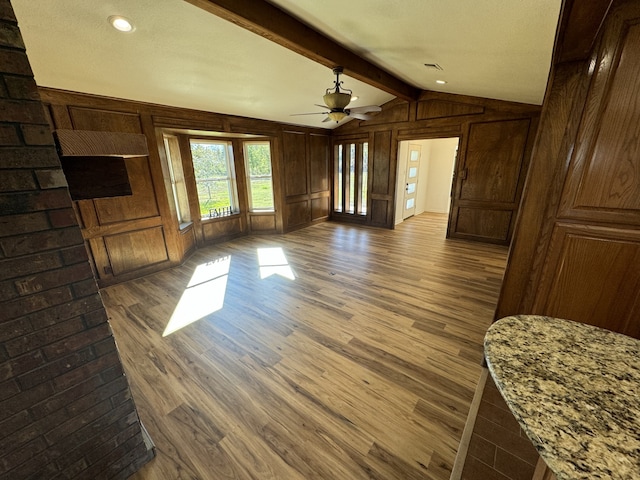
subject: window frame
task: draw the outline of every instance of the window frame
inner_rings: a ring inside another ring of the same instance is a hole
[[[232,141],[225,139],[207,137],[207,138],[188,136],[189,148],[191,155],[191,162],[193,166],[194,183],[196,188],[196,199],[199,211],[201,221],[210,221],[240,213],[240,208],[238,192],[234,153]],[[195,164],[193,160],[193,144],[201,144],[224,145],[225,157],[227,172],[226,176],[207,180],[219,181],[224,180],[227,184],[230,211],[223,211],[218,215],[212,215],[210,211],[214,209],[209,209],[209,215],[202,215],[203,209],[200,200],[198,185],[199,180],[196,171]]]
[[[275,212],[275,196],[273,176],[273,151],[271,141],[267,139],[263,140],[246,140],[242,142],[242,149],[244,158],[245,174],[246,186],[247,190],[248,210],[251,213],[271,213]],[[271,186],[271,207],[266,208],[260,207],[254,207],[254,202],[251,182],[253,178],[263,178],[266,176],[256,176],[252,175],[249,163],[249,157],[247,149],[248,146],[258,144],[262,145],[266,144],[269,148],[269,161],[270,173],[268,176]]]

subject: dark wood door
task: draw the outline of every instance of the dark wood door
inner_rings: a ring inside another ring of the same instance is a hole
[[[462,143],[462,150],[458,160],[449,228],[449,237],[465,238],[495,243],[508,244],[511,238],[513,225],[519,202],[528,160],[528,143],[531,119],[526,119],[473,123],[469,125],[468,132]]]

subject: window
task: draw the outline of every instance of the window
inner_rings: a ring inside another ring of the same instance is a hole
[[[190,143],[194,173],[196,182],[201,218],[206,219],[227,216],[238,212],[237,192],[233,161],[233,152],[231,142],[211,140],[199,140],[191,139]]]
[[[184,224],[191,222],[191,216],[186,188],[181,156],[177,137],[170,135],[163,135],[164,143],[167,160],[167,165],[169,173],[172,192],[175,205],[178,222]]]
[[[251,212],[262,211],[274,211],[274,201],[272,175],[270,148],[270,143],[267,141],[252,141],[250,142],[244,142],[244,151],[248,185],[249,207]]]
[[[334,191],[334,211],[354,215],[366,215],[367,209],[368,181],[368,143],[364,142],[340,144],[336,146],[336,157]]]

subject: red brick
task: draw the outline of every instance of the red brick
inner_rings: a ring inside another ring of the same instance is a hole
[[[34,233],[18,237],[0,238],[0,248],[6,257],[13,257],[32,254],[79,244],[83,241],[80,230],[76,228],[66,228],[68,229],[51,230]]]
[[[65,452],[65,458],[61,458],[57,463],[63,468],[74,462],[90,450],[89,446],[92,445],[96,448],[98,448],[111,438],[114,434],[110,427],[115,425],[119,431],[138,422],[138,418],[132,401],[126,404],[110,410],[104,415],[97,419],[92,423],[78,430],[71,435],[60,442],[55,447]],[[78,451],[81,447],[82,452]]]
[[[0,313],[0,321],[4,321],[14,319],[26,314],[32,313],[56,305],[64,304],[72,299],[71,291],[65,286],[13,300],[5,303]]]
[[[60,168],[60,161],[54,148],[48,147],[30,147],[28,148],[3,148],[0,158],[0,169],[31,168],[39,168],[56,167]],[[2,58],[0,50],[0,64]]]
[[[60,208],[69,208],[71,204],[71,199],[66,189],[51,190],[4,195],[0,197],[0,210],[4,215],[8,215],[25,213]]]
[[[57,324],[51,327],[31,333],[23,335],[6,342],[5,346],[9,355],[13,357],[39,348],[83,330],[84,327],[80,316]]]
[[[15,288],[14,282],[10,281],[5,281],[7,282],[0,283],[0,302],[8,301],[19,296],[18,292]]]
[[[5,420],[0,423],[0,431],[3,437],[11,434],[23,428],[33,422],[27,410],[23,410]]]
[[[86,411],[81,415],[74,417],[53,429],[45,434],[45,437],[49,443],[54,444],[67,437],[72,435],[79,430],[97,419],[108,412],[111,409],[109,400],[105,400],[95,405],[91,409]]]
[[[0,237],[4,237],[24,234],[33,232],[46,230],[50,228],[48,218],[45,212],[34,212],[25,214],[0,216]]]
[[[119,377],[119,378],[108,384],[99,387],[87,395],[83,396],[68,404],[66,408],[68,413],[73,416],[76,416],[89,409],[94,405],[111,398],[111,397],[124,390],[128,390],[128,385],[125,377]]]
[[[94,344],[93,348],[97,356],[101,356],[111,352],[117,350],[115,340],[112,335]]]
[[[99,295],[95,295],[91,297],[87,297],[51,307],[25,317],[32,325],[34,330],[39,330],[54,325],[59,322],[81,315],[85,312],[88,312],[99,309],[104,308],[102,301]]]
[[[45,441],[42,437],[38,437],[29,443],[9,454],[4,456],[0,460],[0,473],[5,473],[13,468],[13,466],[22,464],[28,460],[37,458],[39,453],[46,449],[47,445]]]
[[[0,46],[5,46],[17,48],[24,50],[25,47],[19,30],[17,26],[9,23],[2,22],[0,25]]]
[[[5,259],[0,261],[0,281],[8,279],[20,277],[61,267],[62,263],[58,252],[48,252],[48,253],[32,255],[27,257],[22,257],[15,259]]]
[[[23,52],[11,50],[0,49],[0,65],[2,65],[2,71],[6,73],[24,75],[33,75],[27,56]]]
[[[30,371],[39,367],[45,363],[45,359],[40,351],[35,351],[7,361],[0,364],[0,381],[4,381]]]
[[[4,75],[5,84],[10,97],[15,99],[32,100],[40,100],[40,98],[36,84],[32,76],[18,76]]]
[[[0,342],[5,342],[14,338],[26,335],[32,332],[33,330],[31,323],[23,318],[19,318],[12,321],[3,323],[0,329]],[[5,349],[7,346],[5,343]]]
[[[75,298],[80,298],[91,295],[97,293],[98,289],[97,285],[93,277],[90,279],[75,283],[72,286],[72,290]]]
[[[108,318],[105,310],[101,309],[93,312],[87,313],[89,314],[84,315],[84,320],[87,327],[92,327],[100,325],[108,322]]]
[[[44,110],[42,104],[39,102],[28,102],[10,99],[0,99],[0,118],[2,118],[5,123],[18,123],[44,125],[46,121]]]
[[[74,210],[71,208],[62,209],[50,210],[47,212],[52,228],[61,228],[73,226],[77,226],[78,224],[76,216]]]
[[[26,145],[36,146],[55,145],[49,125],[24,125],[23,123],[20,127],[24,141]]]
[[[119,361],[116,365],[115,363],[114,366],[101,372],[100,376],[105,383],[107,383],[125,374],[122,368],[122,365]]]
[[[0,402],[0,420],[15,414],[20,411],[27,409],[33,405],[52,395],[54,391],[53,386],[49,383],[45,383],[34,388],[20,393]]]
[[[83,245],[78,245],[60,250],[64,264],[69,265],[82,262],[88,262],[88,255],[85,247],[83,243]]]
[[[53,381],[55,388],[59,391],[70,387],[73,385],[80,383],[87,378],[101,373],[109,369],[116,368],[121,368],[120,361],[116,351],[112,353],[101,357],[99,357],[95,360],[56,378]],[[103,376],[103,380],[109,381],[112,379],[106,380]]]
[[[19,387],[14,379],[10,379],[10,380],[0,383],[0,402],[10,397],[19,393],[20,391]]]
[[[68,187],[67,181],[65,175],[61,169],[50,169],[46,170],[36,170],[36,177],[39,187],[44,190],[48,189],[59,188],[64,188]]]
[[[37,189],[35,180],[32,172],[27,170],[5,170],[2,174],[2,181],[0,184],[0,192],[13,192],[33,190]]]
[[[126,429],[122,430],[98,448],[93,449],[90,453],[85,456],[90,465],[96,464],[104,458],[105,454],[125,444],[134,447],[142,441],[139,425],[131,425]],[[134,439],[137,435],[140,439]]]
[[[106,337],[111,337],[111,333],[107,324],[101,326],[80,332],[70,336],[68,336],[59,341],[55,342],[43,347],[42,349],[45,354],[47,359],[54,359],[66,354],[69,352],[78,350],[89,346],[104,339]]]
[[[123,444],[100,459],[100,461],[93,465],[82,474],[90,478],[98,480],[110,479],[127,465],[135,458],[144,453],[144,447],[141,436],[135,436]]]
[[[77,385],[56,394],[34,405],[30,409],[31,413],[35,419],[39,419],[65,407],[75,400],[88,394],[100,386],[102,382],[99,376],[94,376]]]
[[[11,6],[10,2],[6,1],[2,1],[4,2],[0,2],[0,20],[3,20],[15,22],[17,21],[15,15]]]
[[[85,280],[89,278],[93,279],[93,275],[89,264],[78,264],[70,266],[66,266],[62,268],[41,273],[16,280],[15,281],[16,288],[20,294],[24,296],[47,290],[74,282]]]
[[[11,125],[0,125],[0,146],[13,146],[21,144],[21,140],[18,136],[15,126]]]
[[[95,357],[94,352],[89,348],[83,350],[77,351],[58,360],[47,364],[35,370],[33,370],[18,377],[18,382],[22,389],[30,388],[62,375],[92,361]]]

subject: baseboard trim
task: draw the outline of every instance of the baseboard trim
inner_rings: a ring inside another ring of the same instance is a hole
[[[460,480],[468,451],[468,449],[482,397],[483,392],[488,376],[488,369],[483,367],[470,408],[456,456],[452,470],[450,480]]]

